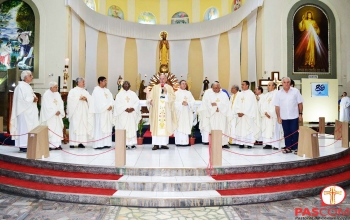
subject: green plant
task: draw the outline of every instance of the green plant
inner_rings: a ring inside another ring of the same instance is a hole
[[[143,127],[146,122],[145,120],[141,119],[138,125],[138,131],[139,137],[142,137],[142,131]]]
[[[65,128],[68,129],[69,129],[69,119],[67,118],[63,118],[63,123]]]
[[[16,56],[11,56],[10,62],[13,63],[15,63],[17,60]]]
[[[195,130],[195,126],[192,126],[190,137],[194,138],[195,137],[194,134]]]

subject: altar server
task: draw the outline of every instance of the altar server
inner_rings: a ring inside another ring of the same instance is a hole
[[[53,149],[61,150],[61,142],[63,138],[63,123],[62,118],[65,117],[64,106],[60,93],[58,93],[58,84],[55,82],[50,82],[49,85],[50,88],[45,92],[42,99],[40,117],[40,124],[48,126],[49,132],[48,130],[49,144],[50,150]]]
[[[34,93],[33,89],[29,84],[32,82],[33,76],[30,71],[23,71],[21,74],[21,81],[19,81],[14,91],[12,107],[10,125],[10,133],[12,136],[12,140],[15,140],[15,146],[20,148],[20,152],[26,152],[27,150],[28,135],[24,135],[39,125],[38,113],[38,109],[37,105],[38,99]],[[15,136],[20,135],[22,136]]]
[[[123,88],[116,96],[114,104],[114,111],[113,118],[115,129],[119,129],[126,130],[126,147],[134,148],[137,143],[137,137],[136,133],[138,129],[138,124],[141,119],[141,115],[140,102],[138,97],[135,92],[130,90],[130,84],[128,81],[124,81],[122,87]]]
[[[98,83],[99,85],[94,88],[92,95],[92,104],[89,110],[94,116],[94,128],[93,145],[94,149],[110,148],[112,144],[112,136],[111,138],[112,133],[113,117],[112,112],[114,101],[110,90],[106,88],[107,86],[107,79],[102,76],[98,78]]]
[[[193,116],[195,100],[191,92],[187,90],[186,91],[187,86],[187,82],[185,80],[181,80],[180,83],[180,89],[175,92],[176,99],[175,100],[175,107],[178,127],[174,133],[175,139],[175,144],[178,146],[188,146],[189,144],[189,136],[191,133],[192,128],[193,124]]]

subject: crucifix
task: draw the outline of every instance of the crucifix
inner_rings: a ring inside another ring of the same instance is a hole
[[[57,104],[57,100],[55,98],[54,101],[53,101],[56,106]]]
[[[104,93],[105,97],[108,98],[108,94]]]
[[[220,99],[218,97],[215,102],[220,102]]]
[[[130,98],[128,96],[124,99],[128,102],[129,102]]]
[[[185,96],[184,95],[184,99],[187,103],[188,98]]]
[[[268,79],[259,79],[259,86],[267,86],[270,81],[272,81],[277,84],[276,88],[280,88],[278,87],[282,85],[282,80],[280,78],[279,72],[271,72],[271,79],[269,76]]]

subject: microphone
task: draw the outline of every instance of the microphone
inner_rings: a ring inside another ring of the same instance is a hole
[[[164,89],[164,83],[161,83],[162,91],[161,93],[163,94],[164,92],[163,87]]]

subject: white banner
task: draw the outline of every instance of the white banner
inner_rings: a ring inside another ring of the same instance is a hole
[[[108,87],[113,95],[115,96],[118,91],[117,82],[120,75],[124,78],[124,54],[126,38],[107,34],[108,46],[108,79],[109,85]]]
[[[230,51],[230,77],[229,90],[231,89],[232,85],[236,85],[240,86],[242,80],[241,77],[241,48],[241,39],[242,27],[242,23],[239,24],[239,25],[228,32],[229,43]]]
[[[220,35],[210,37],[206,38],[199,39],[201,40],[203,59],[203,81],[206,76],[210,82],[209,87],[210,89],[210,85],[215,81],[218,81],[218,46]]]
[[[187,80],[188,70],[188,60],[189,50],[190,40],[184,40],[182,41],[169,41],[170,51],[170,69],[172,73],[176,76],[179,81],[183,79]]]
[[[85,86],[88,92],[91,94],[95,86],[97,86],[97,53],[98,35],[98,31],[92,28],[87,25],[85,25],[86,46],[86,50],[85,79]]]

